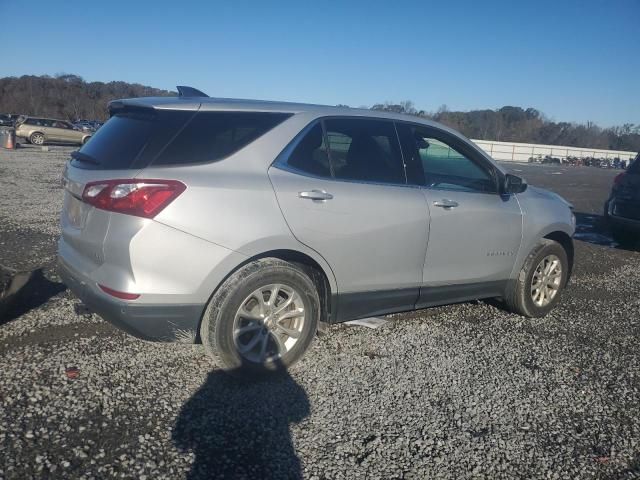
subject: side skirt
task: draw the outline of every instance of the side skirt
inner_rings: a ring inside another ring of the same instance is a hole
[[[428,307],[503,296],[506,290],[508,280],[467,284],[426,287],[416,287],[400,289],[345,293],[333,298],[331,303],[336,307],[330,323],[338,323],[373,316],[410,311]]]

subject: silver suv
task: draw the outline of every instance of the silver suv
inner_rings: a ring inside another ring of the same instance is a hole
[[[544,316],[556,305],[572,271],[574,220],[570,205],[556,194],[527,185],[522,179],[504,172],[489,156],[457,132],[433,122],[414,117],[373,111],[298,104],[208,98],[196,90],[179,87],[181,97],[116,100],[110,104],[111,119],[67,163],[64,174],[65,193],[59,254],[60,272],[67,284],[94,312],[133,335],[150,340],[201,342],[222,368],[244,372],[267,371],[289,366],[304,354],[320,325],[474,299],[499,298],[509,310],[525,316]]]

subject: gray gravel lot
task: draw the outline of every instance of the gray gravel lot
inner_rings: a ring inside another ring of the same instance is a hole
[[[599,216],[615,172],[585,167],[508,166],[535,184],[553,189],[575,204],[581,223],[574,278],[559,307],[545,319],[523,319],[480,301],[391,316],[393,321],[378,330],[343,326],[332,326],[286,376],[253,382],[239,382],[215,369],[199,346],[147,343],[121,333],[92,314],[75,314],[73,296],[61,286],[53,268],[58,217],[62,195],[58,178],[71,147],[52,147],[48,153],[29,146],[14,152],[0,150],[0,263],[19,269],[43,268],[30,293],[0,324],[0,479],[51,478],[404,478],[640,478],[640,298],[640,253],[614,248]],[[75,380],[65,373],[71,366],[80,369]]]

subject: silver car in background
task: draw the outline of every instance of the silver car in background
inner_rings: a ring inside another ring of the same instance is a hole
[[[197,90],[181,86],[178,98],[139,98],[111,102],[111,119],[69,161],[64,171],[65,194],[59,250],[59,270],[66,283],[92,311],[141,339],[201,342],[222,368],[244,372],[262,372],[287,367],[300,358],[309,346],[321,322],[331,323],[476,299],[499,298],[509,310],[525,316],[544,316],[556,305],[572,271],[575,220],[569,204],[554,193],[529,186],[520,178],[506,173],[473,143],[447,127],[416,117],[374,111],[300,104],[208,98]]]

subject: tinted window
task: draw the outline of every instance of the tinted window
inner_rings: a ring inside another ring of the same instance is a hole
[[[335,178],[350,180],[400,184],[405,183],[404,171],[401,154],[394,125],[388,121],[361,119],[331,119],[325,121],[331,161]]]
[[[74,160],[74,166],[104,169],[126,169],[134,167],[136,159],[149,139],[152,131],[157,120],[153,115],[117,114],[110,118],[100,130],[92,137],[91,141],[82,146],[79,152],[98,164]]]
[[[326,145],[324,139],[323,132],[320,122],[310,130],[298,144],[289,157],[287,164],[296,169],[316,176],[327,177],[331,176]]]
[[[107,121],[80,150],[79,159],[74,160],[74,166],[97,169],[116,169],[143,168],[151,164],[158,165],[178,165],[218,160],[240,149],[289,116],[281,113],[229,112],[212,112],[174,111],[133,110],[115,114]]]
[[[421,178],[414,179],[416,183],[436,189],[478,192],[496,192],[496,186],[492,175],[481,163],[473,160],[471,152],[467,152],[464,145],[452,138],[447,138],[446,134],[431,129],[404,125],[399,127],[402,131],[403,144],[406,148],[405,157],[410,158],[407,162],[409,170],[413,171],[412,175],[418,174]]]
[[[195,115],[153,162],[154,165],[169,165],[204,162],[218,160],[230,155],[241,149],[290,116],[289,114],[277,113],[249,112],[203,112]]]

